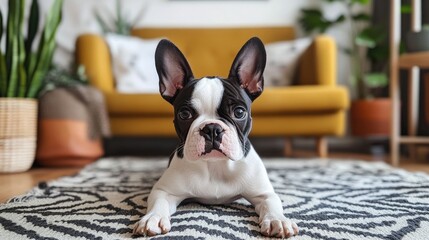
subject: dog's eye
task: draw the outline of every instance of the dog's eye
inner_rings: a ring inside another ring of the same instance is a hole
[[[237,107],[235,108],[234,108],[233,112],[235,120],[236,119],[243,119],[245,118],[247,114],[246,110],[242,107]]]
[[[182,109],[181,109],[178,114],[178,117],[183,120],[188,120],[192,118],[192,114],[190,110],[186,108]]]

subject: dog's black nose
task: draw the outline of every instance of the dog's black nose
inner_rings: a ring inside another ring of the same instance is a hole
[[[206,142],[210,142],[212,143],[214,148],[218,148],[222,140],[222,136],[224,132],[223,128],[218,124],[214,123],[212,123],[205,125],[200,131],[200,135],[203,136],[206,141]]]

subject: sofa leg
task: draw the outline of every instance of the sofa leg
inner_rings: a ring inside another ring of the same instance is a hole
[[[291,138],[287,138],[285,139],[284,156],[287,157],[292,157],[293,153],[292,140]]]
[[[328,148],[327,139],[324,137],[317,137],[316,141],[316,145],[318,157],[322,158],[326,158],[328,154]]]

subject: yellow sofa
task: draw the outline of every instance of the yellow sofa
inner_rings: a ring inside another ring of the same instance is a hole
[[[339,136],[343,134],[345,129],[345,113],[349,104],[348,93],[344,87],[336,85],[336,45],[333,39],[327,36],[318,36],[300,59],[298,71],[298,85],[284,87],[266,88],[261,96],[255,100],[252,110],[253,124],[252,136],[282,136],[288,138],[294,136],[315,136],[318,140],[318,150],[319,156],[326,156],[327,146],[324,136],[334,135]],[[105,42],[101,36],[88,34],[78,37],[76,44],[76,55],[77,63],[85,66],[91,84],[100,89],[105,94],[113,136],[175,136],[175,131],[173,125],[173,107],[158,94],[123,94],[115,91],[115,83],[108,48]],[[181,50],[188,60],[196,78],[207,76],[221,76],[226,77],[233,60],[241,46],[252,36],[258,36],[265,43],[295,39],[295,33],[293,27],[262,27],[260,28],[145,28],[133,30],[133,35],[144,38],[167,38],[174,42]]]

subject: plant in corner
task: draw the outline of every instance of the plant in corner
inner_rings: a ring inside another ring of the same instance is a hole
[[[385,89],[388,84],[387,70],[389,53],[388,51],[387,34],[382,27],[371,24],[371,15],[361,11],[356,11],[357,8],[367,5],[372,1],[368,0],[323,0],[329,4],[335,2],[342,5],[345,10],[340,16],[332,20],[326,19],[323,14],[319,9],[303,9],[301,17],[299,21],[304,30],[308,33],[315,31],[323,33],[327,30],[340,24],[349,24],[344,33],[352,37],[348,48],[341,49],[350,56],[351,72],[350,80],[352,89],[356,98],[352,101],[351,112],[351,122],[352,134],[359,136],[380,136],[385,137],[389,135],[390,129],[390,115],[391,103],[389,98],[387,98]]]
[[[132,30],[140,19],[144,16],[144,12],[147,11],[145,7],[141,8],[141,9],[134,19],[132,20],[127,19],[127,15],[123,13],[122,9],[121,0],[116,0],[116,15],[106,21],[101,15],[98,11],[94,11],[95,17],[103,33],[103,34],[112,33],[129,36],[131,34],[131,30]]]
[[[25,0],[9,0],[6,27],[6,34],[3,34],[3,15],[0,10],[0,40],[5,36],[5,52],[0,52],[0,172],[16,172],[29,170],[34,160],[36,143],[37,115],[37,102],[36,98],[41,88],[44,77],[51,65],[54,51],[56,46],[55,37],[58,27],[61,21],[61,11],[63,0],[54,0],[45,22],[36,51],[32,53],[35,37],[39,28],[39,5],[37,0],[32,1],[28,23],[28,30],[25,36],[22,29],[24,18]]]

